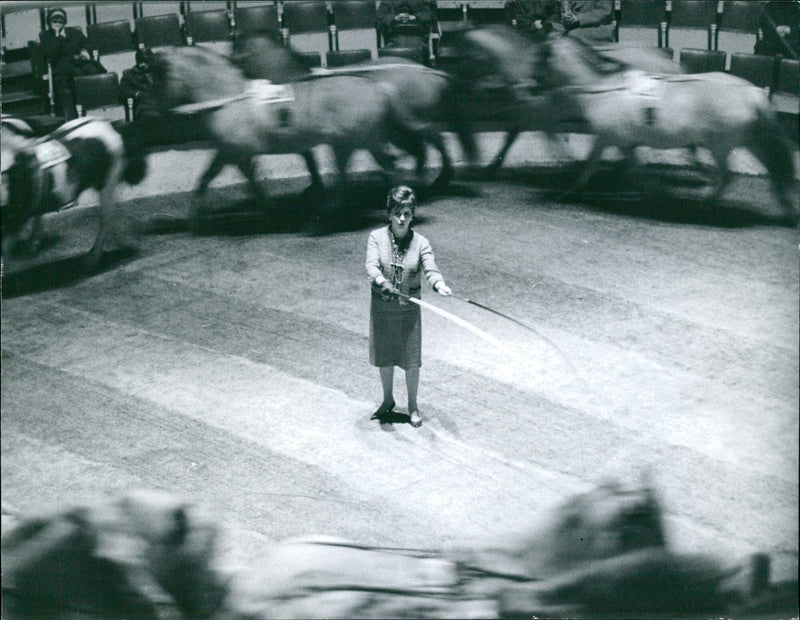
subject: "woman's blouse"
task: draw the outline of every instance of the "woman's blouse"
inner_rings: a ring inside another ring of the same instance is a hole
[[[378,287],[388,280],[404,294],[419,297],[422,274],[432,287],[444,279],[435,263],[433,251],[427,238],[415,231],[409,231],[413,236],[408,247],[403,253],[394,243],[388,226],[370,232],[366,257],[366,269],[368,277],[373,286]]]

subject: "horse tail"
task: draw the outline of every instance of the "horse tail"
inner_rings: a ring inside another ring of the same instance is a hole
[[[454,80],[450,80],[447,87],[443,93],[442,102],[443,110],[451,127],[456,133],[462,148],[470,163],[475,163],[478,159],[478,149],[473,126],[470,116],[465,108],[463,92]]]
[[[125,165],[122,175],[122,180],[129,185],[135,185],[141,182],[145,178],[147,171],[147,162],[145,150],[135,122],[117,128],[122,137],[125,153]]]
[[[767,103],[757,108],[755,121],[752,125],[747,148],[758,158],[768,171],[773,187],[777,194],[782,206],[788,215],[796,216],[795,212],[793,187],[795,182],[794,151],[789,139],[785,134],[774,112]]]

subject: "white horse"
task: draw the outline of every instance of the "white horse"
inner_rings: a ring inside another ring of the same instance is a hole
[[[749,150],[766,168],[787,221],[794,225],[798,219],[793,151],[777,120],[764,90],[743,79],[721,72],[680,75],[656,75],[633,69],[625,63],[609,57],[581,42],[566,36],[548,39],[543,48],[540,75],[550,88],[554,99],[566,107],[577,107],[597,137],[584,170],[577,180],[573,192],[582,190],[596,171],[604,148],[618,146],[631,166],[636,164],[635,150],[639,145],[657,149],[691,148],[696,157],[697,147],[709,150],[716,166],[711,196],[713,204],[719,201],[731,177],[728,161],[731,151],[740,146]]]
[[[0,125],[2,144],[2,192],[0,196],[3,227],[2,250],[5,257],[29,256],[41,251],[43,228],[42,219],[45,214],[73,207],[84,190],[95,189],[99,194],[101,224],[95,241],[85,260],[87,270],[95,269],[108,243],[115,240],[119,247],[131,248],[136,246],[135,234],[117,205],[116,192],[120,181],[135,184],[143,180],[146,170],[144,157],[127,152],[123,137],[108,121],[95,118],[80,118],[66,123],[46,136],[38,137],[24,120],[3,115]]]

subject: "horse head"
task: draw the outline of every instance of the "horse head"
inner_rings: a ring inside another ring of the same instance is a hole
[[[154,91],[162,106],[166,110],[185,103],[194,103],[211,99],[221,98],[242,93],[245,89],[246,80],[237,66],[227,57],[201,46],[170,47],[156,54],[151,64],[154,84]]]
[[[532,83],[538,50],[536,44],[513,29],[501,24],[477,28],[469,28],[448,32],[447,41],[441,54],[448,69],[459,78],[471,83],[477,88],[485,85],[496,88]]]
[[[84,618],[159,617],[166,603],[186,618],[208,618],[219,610],[227,593],[227,585],[212,566],[217,525],[201,507],[170,494],[158,491],[134,491],[114,501],[79,507],[50,515],[42,515],[25,520],[3,537],[4,601],[13,617],[70,617],[78,612]]]
[[[551,34],[543,43],[537,66],[537,73],[547,86],[554,87],[569,85],[570,86],[594,84],[604,79],[624,72],[631,68],[630,64],[616,57],[616,51],[600,50],[579,38],[561,34]]]
[[[545,548],[545,556],[553,567],[566,568],[589,561],[614,557],[637,549],[665,546],[666,541],[661,520],[661,509],[653,491],[650,487],[627,489],[616,482],[606,482],[587,492],[569,499],[556,509],[550,522],[531,543],[530,547],[542,551],[542,544]]]
[[[264,79],[281,84],[302,79],[311,74],[311,70],[304,64],[299,55],[294,49],[283,46],[267,33],[257,33],[240,40],[237,44],[236,55],[236,63],[240,68],[245,76],[250,79]]]
[[[33,132],[28,126],[15,124],[11,119],[4,118],[0,130],[0,140],[2,144],[2,180],[0,192],[0,208],[2,208],[2,229],[3,237],[17,233],[29,218],[34,215],[40,196],[42,172],[34,148]]]

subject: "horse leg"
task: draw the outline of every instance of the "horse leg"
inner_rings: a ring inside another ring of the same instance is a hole
[[[487,178],[490,179],[494,178],[504,161],[505,157],[518,136],[519,136],[520,132],[519,128],[515,127],[508,131],[503,145],[491,163],[486,167],[485,172]]]
[[[421,180],[424,175],[425,168],[427,164],[427,146],[424,138],[420,132],[409,130],[403,131],[394,131],[389,139],[392,144],[405,151],[415,159],[416,165],[416,177]],[[382,166],[386,169],[395,169],[395,164],[393,160],[390,167]]]
[[[228,157],[219,150],[217,150],[214,157],[206,169],[201,176],[195,191],[189,214],[189,229],[196,233],[200,231],[200,223],[202,216],[206,209],[204,200],[207,189],[210,184],[230,161]]]
[[[728,161],[729,149],[723,148],[712,149],[710,151],[716,165],[716,182],[712,183],[710,199],[712,210],[712,218],[716,220],[717,210],[723,194],[731,178],[731,172],[728,166]]]
[[[113,206],[109,200],[113,200],[113,192],[109,196],[107,187],[100,191],[100,221],[98,233],[94,243],[88,254],[83,258],[82,265],[85,271],[90,272],[95,272],[105,250],[109,236],[115,237],[115,232],[111,230],[114,225],[113,218]]]
[[[381,170],[381,174],[386,185],[393,185],[395,180],[394,173],[396,166],[396,157],[383,145],[379,145],[369,149],[370,153],[378,164]]]
[[[591,178],[596,172],[603,152],[608,144],[603,138],[598,136],[579,176],[572,188],[562,195],[562,199],[574,198],[578,196],[588,183]]]
[[[307,150],[302,153],[304,159],[311,177],[311,183],[309,190],[314,193],[323,194],[324,192],[324,184],[320,174],[318,165],[311,150]]]
[[[439,132],[433,131],[430,136],[430,140],[433,145],[440,153],[442,165],[442,169],[439,175],[434,181],[433,188],[437,190],[442,190],[450,184],[454,174],[452,162],[446,148],[444,140]]]
[[[236,158],[236,164],[246,178],[250,186],[252,192],[257,203],[263,207],[269,203],[269,197],[260,184],[256,176],[256,169],[253,156],[243,155]]]
[[[347,182],[347,165],[354,150],[352,146],[340,143],[335,143],[331,145],[337,167],[337,181],[334,188],[319,200],[313,214],[313,221],[310,228],[311,235],[320,235],[332,231],[336,221],[340,215],[345,198]]]
[[[210,163],[206,170],[202,175],[195,190],[195,196],[200,197],[204,195],[210,183],[221,171],[229,162],[228,158],[224,156],[222,152],[218,150],[215,155],[214,159]]]

